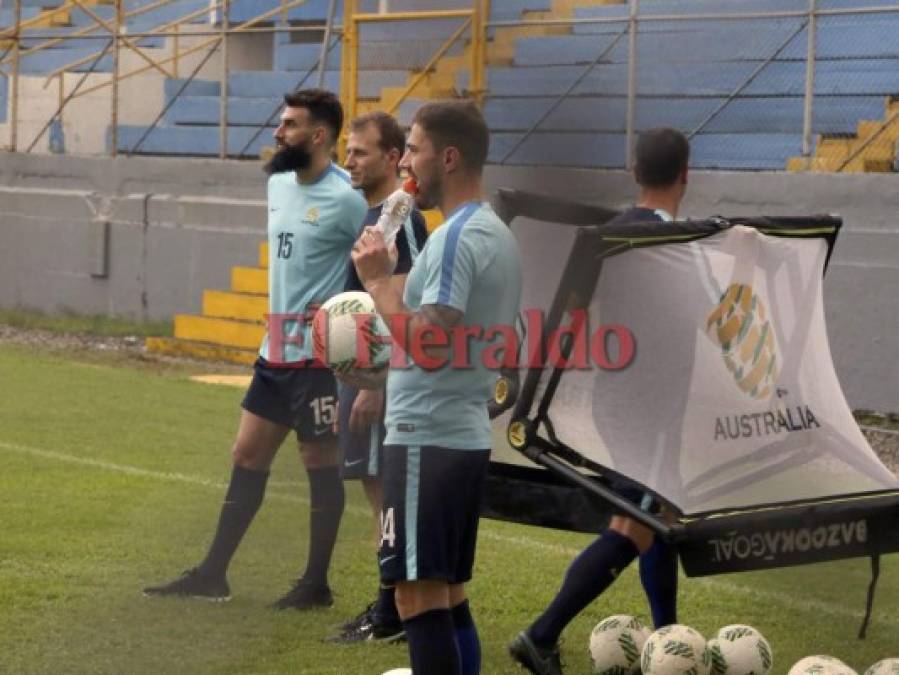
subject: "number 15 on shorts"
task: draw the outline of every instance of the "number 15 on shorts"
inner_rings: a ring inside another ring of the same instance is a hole
[[[390,507],[380,513],[380,539],[379,546],[383,548],[386,542],[388,548],[394,548],[396,538],[395,521],[395,507]]]

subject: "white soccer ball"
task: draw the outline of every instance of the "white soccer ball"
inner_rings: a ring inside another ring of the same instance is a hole
[[[642,649],[651,631],[638,619],[630,615],[614,615],[605,618],[596,625],[590,634],[589,647],[592,663],[592,674],[597,675],[625,675],[640,672],[640,657]]]
[[[413,671],[409,668],[395,668],[397,669],[392,669],[383,673],[382,675],[413,675]]]
[[[385,383],[390,357],[390,334],[387,325],[376,312],[373,300],[367,292],[350,291],[335,295],[321,306],[314,317],[313,326],[313,342],[316,358],[326,364],[339,379],[357,388],[379,388]]]
[[[826,655],[814,655],[802,659],[793,665],[787,675],[857,675],[854,670],[838,659],[834,657]]]
[[[710,655],[704,637],[694,629],[680,624],[673,624],[664,627],[651,634],[643,648],[641,658],[642,671],[644,675],[710,675]]]
[[[773,654],[769,643],[757,630],[750,626],[738,624],[721,627],[716,637],[709,641],[707,645],[710,653],[712,675],[766,675],[771,671],[773,664]]]
[[[864,675],[899,675],[899,658],[888,658],[879,661],[866,670]]]

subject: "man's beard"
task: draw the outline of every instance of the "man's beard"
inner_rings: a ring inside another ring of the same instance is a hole
[[[307,169],[311,162],[311,153],[304,143],[293,146],[286,144],[279,149],[263,167],[264,171],[269,175],[287,172],[294,172]]]
[[[415,199],[416,205],[419,209],[424,210],[439,208],[442,198],[442,186],[436,181],[425,182],[424,187],[421,182],[418,182],[419,190],[415,195]]]

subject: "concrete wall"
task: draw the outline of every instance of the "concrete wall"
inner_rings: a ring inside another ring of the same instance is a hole
[[[0,308],[21,306],[50,311],[69,310],[147,318],[165,317],[177,312],[198,312],[204,288],[228,289],[231,266],[256,264],[258,242],[265,238],[264,177],[257,162],[147,158],[126,159],[0,155]],[[892,175],[804,175],[780,173],[698,173],[693,174],[681,217],[839,213],[846,221],[825,282],[825,301],[832,352],[847,397],[852,407],[899,411],[899,222],[899,191]],[[490,167],[485,177],[489,188],[516,187],[620,207],[634,199],[633,183],[624,172]],[[95,275],[103,270],[103,243],[106,242],[106,277]]]

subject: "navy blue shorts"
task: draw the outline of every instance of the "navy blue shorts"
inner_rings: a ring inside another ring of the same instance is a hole
[[[456,450],[433,446],[386,445],[384,449],[383,502],[380,523],[379,561],[381,580],[386,583],[408,580],[440,580],[452,584],[465,583],[471,579],[475,555],[478,524],[489,463],[490,450]]]
[[[254,364],[253,378],[242,403],[243,408],[269,421],[295,430],[299,441],[322,441],[334,438],[333,426],[337,412],[336,382],[332,372],[326,368],[312,365],[312,361],[303,362],[287,367],[274,367],[260,356]]]
[[[641,510],[654,514],[660,513],[661,505],[658,500],[654,498],[652,494],[646,492],[642,489],[624,481],[620,480],[612,480],[610,486],[619,496],[641,508]],[[615,509],[615,515],[628,515],[621,511]]]
[[[386,435],[386,430],[383,424],[383,414],[379,423],[363,433],[354,433],[350,431],[350,414],[359,390],[342,383],[338,383],[339,444],[342,455],[342,475],[344,479],[357,479],[380,476],[383,464],[383,442]]]

